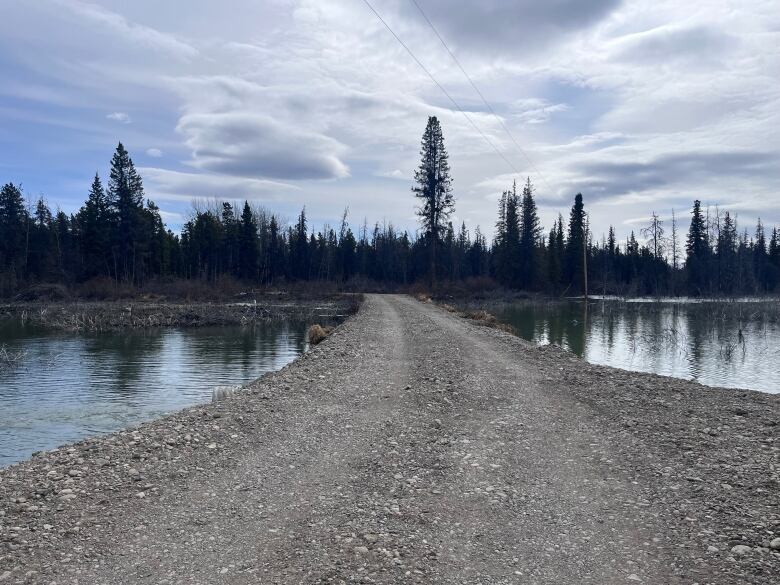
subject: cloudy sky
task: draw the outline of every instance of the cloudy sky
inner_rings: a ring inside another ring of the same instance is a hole
[[[396,41],[363,0],[301,0],[161,1],[0,0],[0,181],[21,182],[29,198],[43,195],[55,206],[74,212],[83,201],[95,170],[104,177],[113,148],[121,139],[141,170],[148,196],[159,204],[169,225],[180,226],[197,198],[251,199],[292,219],[305,204],[315,227],[336,220],[348,205],[352,224],[386,220],[404,228],[415,229],[411,177],[419,158],[419,139],[430,114],[440,117],[452,164],[458,221],[491,233],[497,197],[517,177],[534,181],[545,228],[560,211],[566,214],[574,194],[581,190],[597,237],[613,222],[621,236],[643,224],[651,211],[686,216],[694,197],[737,213],[744,228],[761,216],[767,224],[780,224],[780,10],[776,0],[483,0],[479,2],[416,0],[500,119],[489,111],[411,0],[370,0],[376,9],[477,125],[479,133]]]

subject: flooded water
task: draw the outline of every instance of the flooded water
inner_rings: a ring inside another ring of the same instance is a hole
[[[576,301],[532,301],[503,304],[487,308],[499,319],[512,325],[524,339],[544,344],[554,343],[594,363],[694,380],[706,385],[750,389],[773,393],[780,393],[780,302],[661,302],[655,301],[623,302],[615,300],[592,300],[587,303]]]
[[[10,352],[24,352],[23,356],[15,366],[0,371],[0,466],[29,457],[34,451],[50,449],[67,442],[120,429],[196,403],[210,402],[213,386],[247,384],[267,371],[278,370],[306,350],[306,322],[277,322],[250,327],[136,330],[96,334],[72,334],[29,329],[17,323],[0,322],[0,343]]]

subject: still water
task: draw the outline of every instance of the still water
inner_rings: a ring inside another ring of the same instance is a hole
[[[503,304],[487,308],[499,319],[512,325],[524,339],[544,344],[556,344],[594,363],[694,380],[706,385],[750,389],[773,393],[780,393],[780,302],[661,302],[657,301],[627,302],[613,300],[579,301],[531,301]]]
[[[35,451],[50,449],[65,443],[123,428],[193,404],[211,401],[213,386],[247,384],[266,372],[279,369],[300,355],[307,348],[305,323],[292,321],[271,323],[250,327],[138,330],[93,334],[73,334],[29,329],[19,324],[0,321],[0,343],[10,352],[24,352],[23,357],[11,368],[0,369],[0,467],[28,457]]]

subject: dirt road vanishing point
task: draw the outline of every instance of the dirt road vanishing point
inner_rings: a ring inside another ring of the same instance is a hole
[[[323,343],[286,368],[264,377],[231,400],[191,408],[134,429],[64,447],[0,471],[0,583],[156,584],[357,583],[595,583],[775,583],[780,582],[779,396],[707,388],[683,381],[592,366],[555,348],[537,348],[507,334],[473,324],[432,305],[401,296],[368,296],[360,311]]]

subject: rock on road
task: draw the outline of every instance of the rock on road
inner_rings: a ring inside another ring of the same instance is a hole
[[[360,310],[327,340],[284,369],[264,377],[231,400],[189,409],[128,431],[66,447],[0,471],[0,583],[103,584],[408,583],[772,583],[780,577],[780,552],[771,546],[780,529],[778,487],[777,398],[753,393],[707,389],[688,382],[591,366],[558,350],[537,348],[507,334],[480,326],[410,297],[369,295]]]

